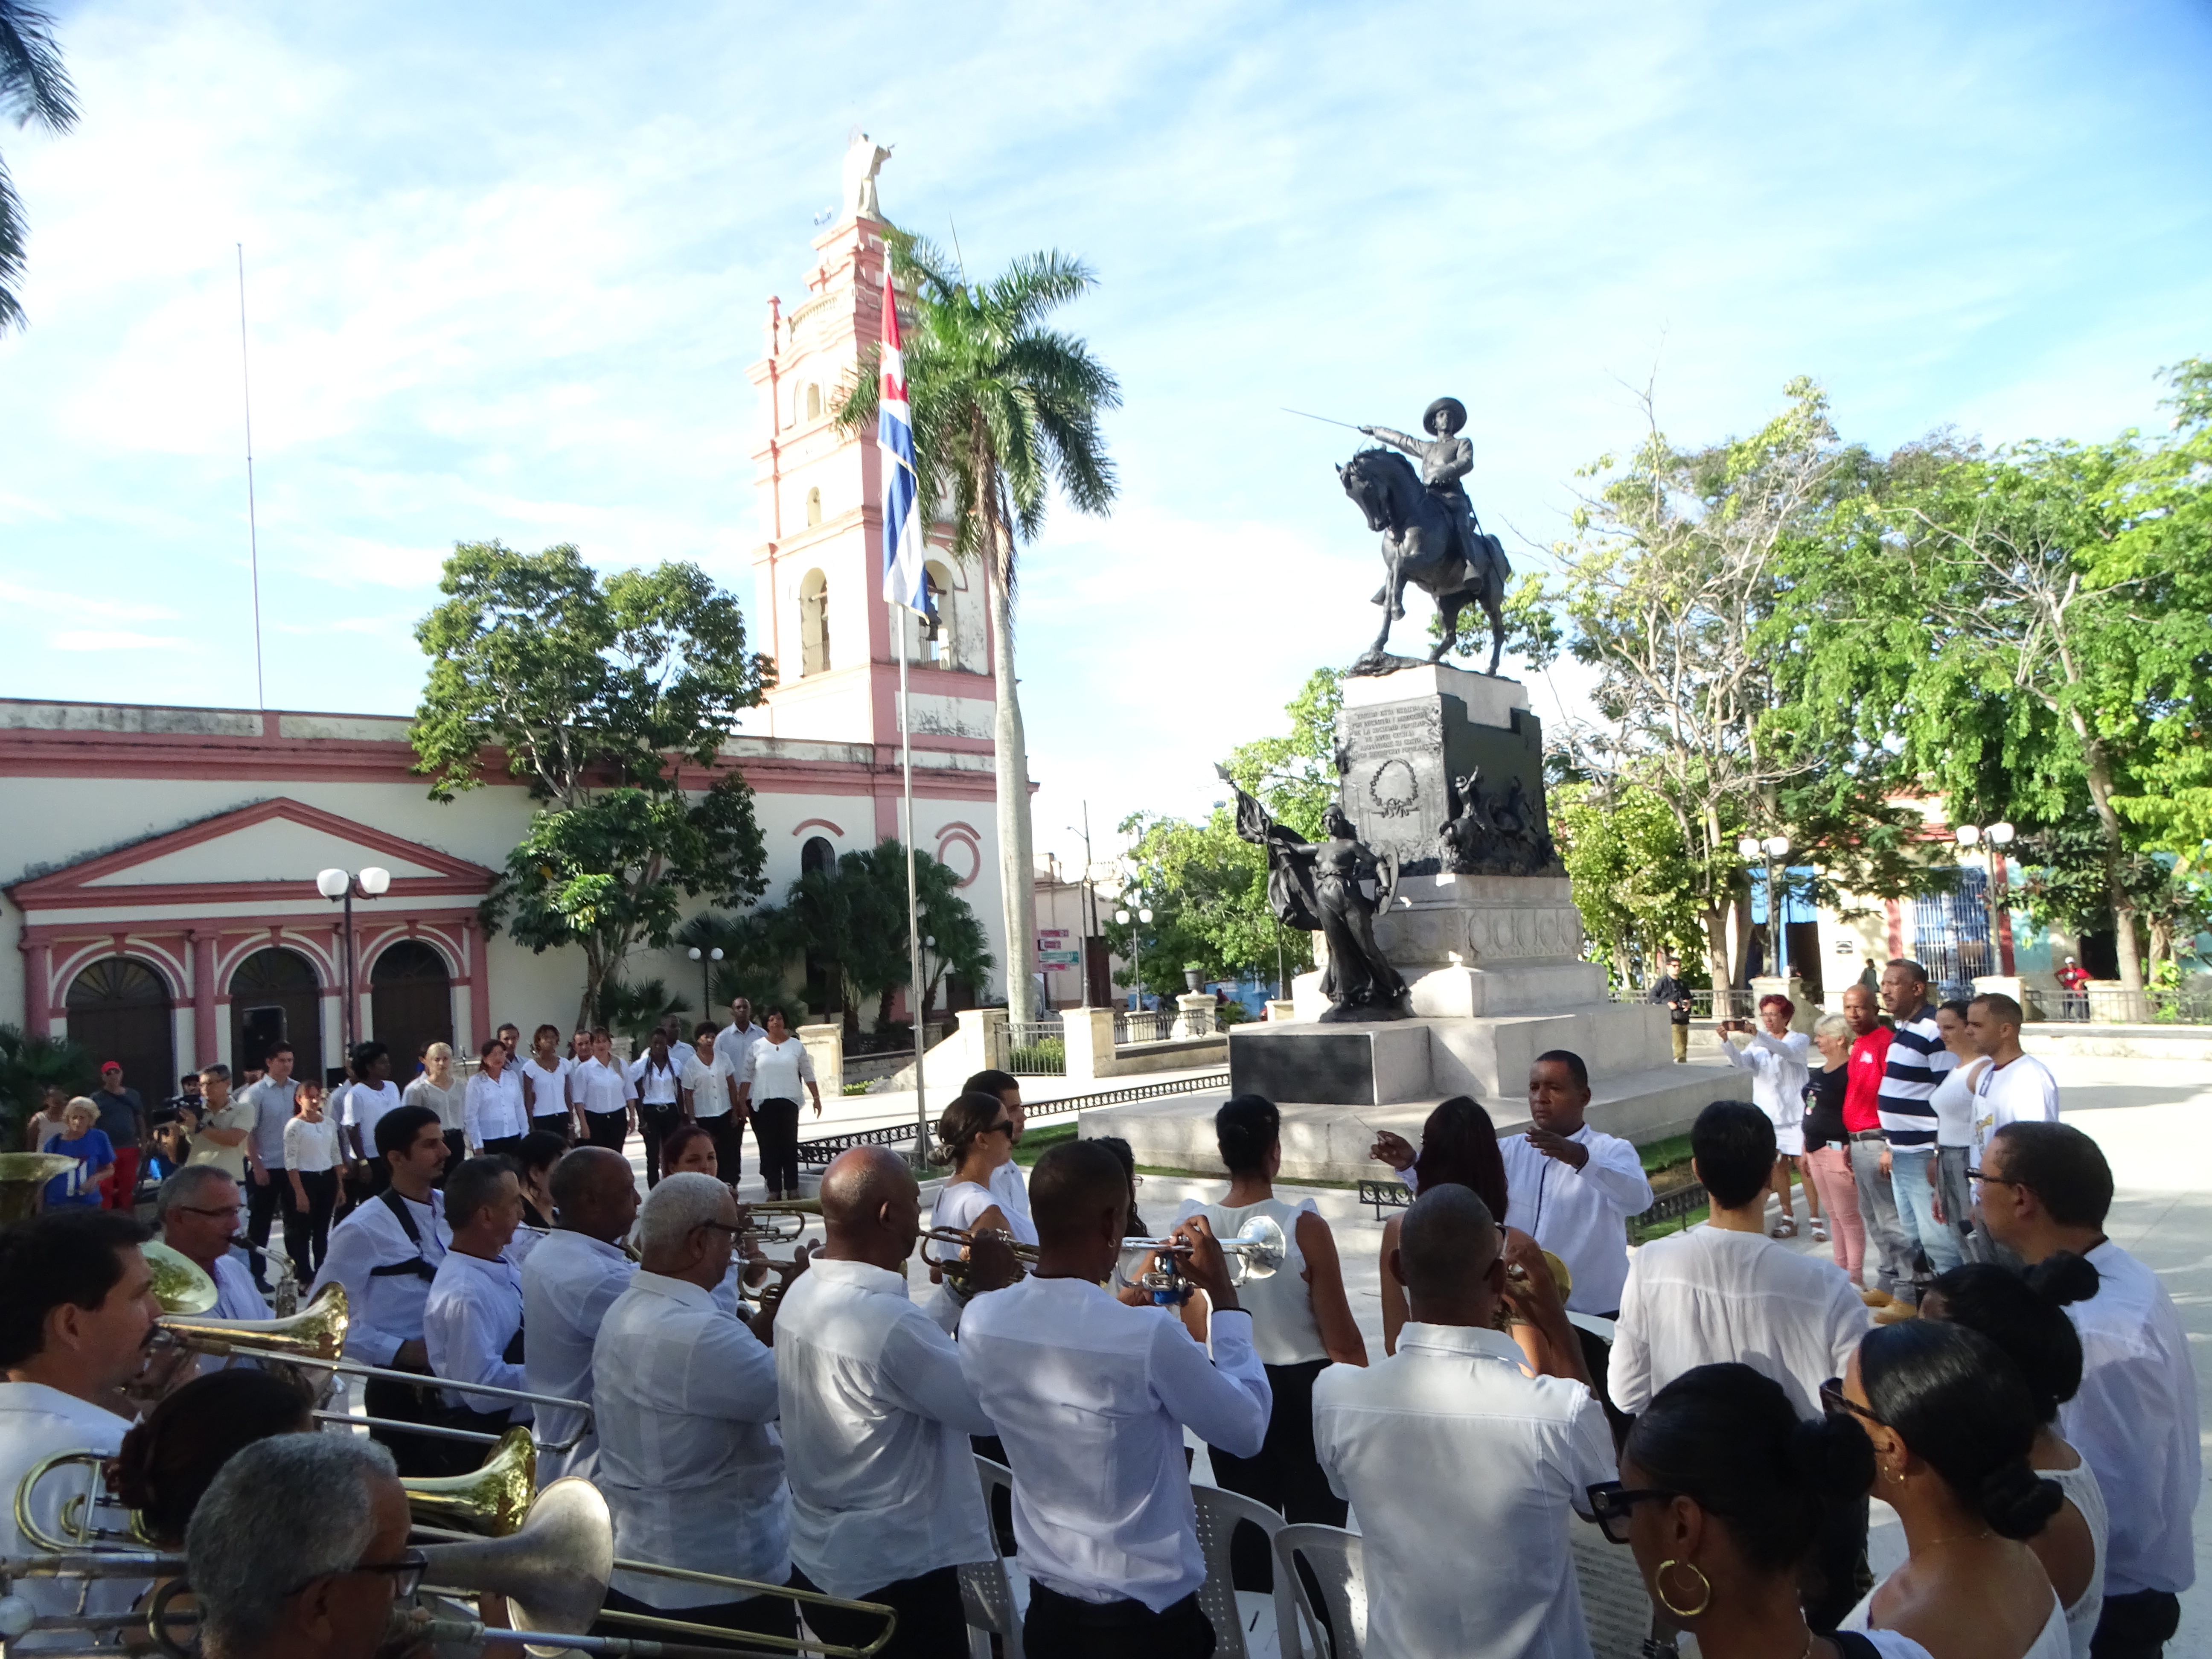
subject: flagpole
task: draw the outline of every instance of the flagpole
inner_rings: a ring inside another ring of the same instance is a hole
[[[917,1115],[915,1164],[918,1174],[927,1165],[929,1126],[924,1079],[926,1024],[915,856],[908,649],[905,636],[907,619],[901,615],[902,607],[894,603],[888,605],[895,649],[898,652],[905,854],[909,930],[911,1001],[915,1048],[915,1073]]]

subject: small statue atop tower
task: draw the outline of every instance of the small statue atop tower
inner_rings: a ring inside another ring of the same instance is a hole
[[[876,180],[881,165],[891,156],[891,148],[876,145],[869,136],[854,126],[842,164],[842,213],[848,217],[881,219]]]

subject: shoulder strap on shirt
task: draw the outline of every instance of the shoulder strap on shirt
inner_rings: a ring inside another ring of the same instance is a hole
[[[390,1210],[417,1254],[407,1261],[370,1268],[370,1278],[411,1274],[428,1282],[435,1279],[435,1271],[422,1255],[422,1237],[402,1197],[393,1189],[388,1188],[377,1197]]]
[[[1881,1650],[1866,1634],[1856,1632],[1837,1631],[1830,1633],[1830,1639],[1834,1642],[1843,1659],[1881,1659]]]

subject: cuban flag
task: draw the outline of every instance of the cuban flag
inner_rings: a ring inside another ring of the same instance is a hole
[[[886,247],[884,264],[883,324],[878,441],[883,461],[884,599],[927,616],[934,616],[927,589],[923,537],[918,513],[918,482],[890,252]]]

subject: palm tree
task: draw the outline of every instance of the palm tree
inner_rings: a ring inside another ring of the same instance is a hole
[[[74,125],[76,117],[73,89],[52,37],[50,17],[20,0],[0,0],[0,117],[11,117],[19,129],[34,120],[57,134]],[[20,201],[3,161],[0,161],[0,334],[23,325],[24,317],[15,291],[23,270],[26,228]]]
[[[1016,685],[1013,620],[1018,544],[1040,533],[1053,485],[1080,512],[1103,516],[1116,492],[1098,417],[1121,403],[1118,381],[1079,338],[1042,325],[1046,315],[1096,285],[1090,268],[1054,251],[1020,258],[989,283],[970,286],[924,240],[887,228],[898,272],[914,283],[915,316],[902,350],[926,525],[950,516],[955,553],[980,550],[991,574],[994,631],[996,794],[1011,1018],[1023,1024],[1036,1018],[1033,866],[1024,736]],[[837,413],[847,431],[872,431],[880,383],[872,351],[866,355]]]

